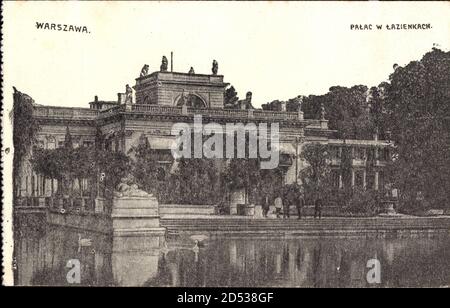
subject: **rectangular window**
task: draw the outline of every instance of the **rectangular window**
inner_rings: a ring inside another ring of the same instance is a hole
[[[115,142],[115,152],[119,152],[120,146],[120,140],[116,139]]]
[[[333,187],[338,188],[339,186],[339,172],[341,171],[337,170],[333,170],[332,173],[332,183]]]
[[[367,158],[369,161],[374,159],[375,155],[374,152],[374,148],[367,148]]]
[[[390,149],[387,148],[383,149],[383,160],[388,161],[390,160],[390,155],[389,150]]]
[[[374,189],[375,187],[375,173],[373,172],[368,172],[367,175],[366,179],[367,183],[366,182],[366,187],[370,189]]]
[[[334,159],[340,159],[341,157],[341,152],[340,147],[336,146],[332,146],[331,149],[331,158]]]
[[[357,170],[359,171],[355,171],[355,186],[361,188],[363,187],[363,171]]]
[[[383,171],[379,171],[379,190],[384,191],[385,185],[384,173]]]
[[[365,148],[358,148],[358,159],[363,160],[365,159]]]

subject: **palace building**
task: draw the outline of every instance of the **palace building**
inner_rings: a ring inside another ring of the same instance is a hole
[[[169,61],[164,57],[159,71],[148,73],[148,65],[144,66],[133,87],[126,85],[126,91],[118,94],[117,101],[102,101],[97,96],[85,107],[60,107],[46,106],[33,103],[33,116],[41,126],[37,134],[37,147],[52,149],[63,146],[66,132],[69,129],[74,147],[80,147],[93,145],[99,132],[103,137],[105,149],[130,153],[130,149],[146,138],[152,148],[160,153],[160,163],[169,169],[173,161],[170,148],[175,136],[171,135],[171,130],[174,123],[193,123],[194,115],[201,115],[203,123],[215,122],[220,124],[233,123],[279,123],[280,143],[280,164],[284,171],[282,181],[286,183],[296,182],[296,175],[306,165],[299,156],[305,143],[318,142],[330,145],[335,183],[339,188],[344,185],[339,169],[343,147],[351,147],[351,160],[352,168],[351,185],[379,189],[383,184],[383,168],[389,155],[389,142],[377,139],[369,140],[342,140],[334,138],[336,132],[328,128],[328,123],[324,114],[318,119],[305,119],[302,111],[287,112],[285,106],[278,111],[265,110],[254,108],[251,101],[251,92],[248,93],[246,99],[238,101],[234,106],[225,106],[224,95],[228,83],[224,81],[224,76],[218,74],[217,61],[213,63],[212,74],[198,74],[191,68],[189,73],[175,72],[167,68]],[[41,177],[30,170],[27,175],[22,177],[18,189],[20,196],[46,196],[51,190],[49,180]],[[367,171],[365,162],[370,157],[374,158],[374,167]],[[23,93],[21,98],[33,100]]]

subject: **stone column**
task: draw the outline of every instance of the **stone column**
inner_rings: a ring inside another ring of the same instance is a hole
[[[51,196],[52,188],[52,179],[48,178],[46,178],[45,181],[45,195],[47,196]]]
[[[42,194],[42,176],[39,174],[37,174],[36,179],[36,184],[37,188],[36,186],[37,195],[38,197],[42,196],[43,192]]]
[[[343,188],[342,173],[339,173],[339,188]]]
[[[282,267],[281,257],[281,253],[279,251],[275,257],[275,270],[276,274],[277,274],[281,273]]]
[[[237,246],[235,241],[232,241],[231,243],[230,241],[229,248],[230,264],[234,266],[236,266],[237,262]]]
[[[169,266],[168,265],[171,274],[172,280],[172,286],[175,287],[179,286],[179,282],[180,280],[178,266],[176,263],[170,263]]]
[[[363,188],[366,189],[366,179],[367,173],[365,169],[363,171]]]
[[[296,272],[295,255],[293,251],[291,250],[289,250],[288,257],[289,257],[288,262],[288,267],[289,277],[292,279],[296,278],[295,277]]]
[[[374,185],[374,189],[377,190],[379,189],[379,171],[375,171]]]
[[[355,171],[353,168],[351,171],[351,186],[354,187],[355,185]]]

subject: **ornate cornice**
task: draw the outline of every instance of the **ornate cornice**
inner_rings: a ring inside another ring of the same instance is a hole
[[[73,118],[38,116],[35,117],[39,124],[58,125],[75,125],[90,126],[94,127],[98,125],[102,125],[119,122],[126,119],[143,120],[149,120],[167,122],[183,122],[192,123],[194,119],[194,113],[185,114],[169,113],[132,112],[126,111],[116,111],[109,113],[101,113],[98,117],[86,119],[80,118],[73,119]],[[307,135],[324,136],[328,136],[335,131],[318,128],[308,128],[311,124],[309,120],[286,119],[272,119],[269,117],[264,118],[256,116],[254,117],[235,117],[217,114],[208,116],[207,111],[202,111],[202,122],[205,123],[216,123],[221,124],[232,123],[236,124],[241,123],[245,124],[250,123],[266,123],[270,124],[279,122],[280,128],[284,128],[305,129]]]
[[[35,117],[35,118],[40,125],[74,125],[91,126],[95,126],[96,124],[96,120],[94,119],[69,119],[65,118],[49,117]]]

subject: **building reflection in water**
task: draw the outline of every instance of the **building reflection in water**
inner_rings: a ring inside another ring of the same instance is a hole
[[[145,251],[112,249],[112,240],[109,236],[53,227],[49,227],[44,230],[21,230],[21,234],[16,234],[15,253],[17,268],[15,275],[18,285],[71,285],[67,282],[66,275],[69,270],[66,266],[68,259],[80,259],[82,285],[142,286],[278,286],[303,287],[372,287],[366,281],[367,261],[375,256],[381,261],[381,287],[450,286],[450,245],[448,237],[428,239],[367,239],[363,238],[345,239],[328,237],[324,238],[258,238],[244,237],[240,238],[218,237],[209,239],[197,249],[194,242],[188,238],[168,238],[166,247]],[[92,245],[88,247],[79,247],[79,235],[92,240]]]
[[[150,251],[140,251],[122,252],[114,251],[112,254],[112,271],[115,282],[121,286],[140,286],[145,284],[150,279],[158,275],[158,264],[160,252],[155,249]]]

